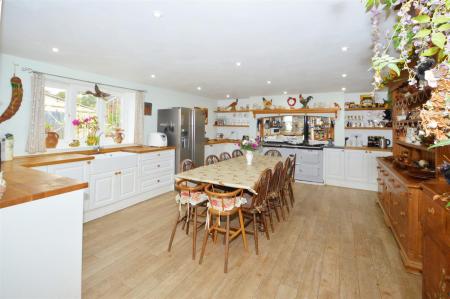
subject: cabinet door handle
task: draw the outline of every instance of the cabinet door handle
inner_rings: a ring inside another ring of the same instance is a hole
[[[399,204],[398,203],[397,201],[393,201],[393,203],[395,206]]]
[[[158,163],[157,167],[159,168],[160,166]]]
[[[401,211],[400,214],[400,216],[406,216],[406,213],[403,211]]]
[[[435,213],[435,209],[433,208],[428,208],[427,210],[429,214],[434,215]]]
[[[379,166],[377,166],[377,169],[381,169],[381,167]]]
[[[158,179],[157,182],[158,183],[161,181]]]
[[[392,178],[387,179],[391,182],[394,182],[394,179]]]
[[[91,164],[91,161],[87,161],[87,164]]]
[[[400,239],[401,238],[405,238],[405,234],[401,234],[403,233],[399,234]]]

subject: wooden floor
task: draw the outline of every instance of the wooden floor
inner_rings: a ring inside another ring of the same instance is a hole
[[[384,224],[381,213],[375,202],[376,193],[336,187],[295,184],[296,204],[287,221],[276,225],[269,242],[260,234],[260,256],[255,256],[253,237],[248,235],[250,249],[248,253],[244,252],[241,240],[232,241],[230,249],[229,274],[223,274],[223,256],[224,248],[221,241],[214,245],[209,241],[203,265],[191,259],[191,239],[180,228],[177,232],[171,254],[167,252],[170,232],[177,210],[173,192],[85,224],[84,231],[83,275],[83,298],[90,298],[365,298],[421,298],[421,276],[406,273],[402,265],[396,244],[388,228]],[[201,244],[203,234],[199,233],[197,249]]]

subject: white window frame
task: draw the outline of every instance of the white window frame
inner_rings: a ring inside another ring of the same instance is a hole
[[[72,123],[76,116],[76,98],[79,93],[83,93],[87,90],[93,90],[93,84],[87,84],[77,82],[49,80],[47,79],[44,87],[57,88],[66,90],[66,99],[65,114],[66,112],[64,131],[64,139],[59,142],[57,149],[69,149],[69,143],[76,138],[76,130]],[[134,106],[135,93],[114,88],[106,88],[102,87],[102,91],[113,95],[120,99],[121,115],[121,122],[120,127],[124,130],[125,138],[122,145],[129,145],[134,143]],[[96,109],[96,113],[98,117],[100,131],[104,133],[105,125],[105,117],[106,103],[97,97]],[[117,145],[111,139],[107,139],[103,133],[100,139],[100,145],[103,146]],[[81,146],[74,149],[81,148],[89,148],[89,146],[85,145],[84,140],[80,140]]]

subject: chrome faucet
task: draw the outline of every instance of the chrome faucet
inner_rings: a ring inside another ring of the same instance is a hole
[[[101,149],[103,149],[103,148],[100,144],[100,138],[102,134],[103,136],[103,132],[100,132],[98,136],[97,135],[99,142],[98,140],[99,144],[95,146],[94,145],[94,150],[98,153],[100,153]]]

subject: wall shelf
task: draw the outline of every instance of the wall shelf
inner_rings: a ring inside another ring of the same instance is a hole
[[[375,111],[384,110],[382,111],[387,110],[391,110],[391,108],[377,107],[373,108],[346,108],[345,111]]]
[[[422,151],[431,151],[433,150],[429,150],[428,147],[422,145],[418,145],[410,143],[403,141],[398,140],[396,143],[401,146],[411,148]]]
[[[250,126],[248,125],[212,125],[215,127],[241,127],[245,128],[243,127],[247,128]]]
[[[392,130],[392,127],[345,127],[346,131],[347,129],[350,130]]]
[[[237,111],[229,110],[215,110],[214,113],[248,113],[253,111],[251,110],[235,110]]]
[[[289,109],[264,109],[252,110],[254,117],[257,115],[262,114],[316,114],[333,114],[337,115],[339,108],[334,107],[332,108],[311,108]]]

